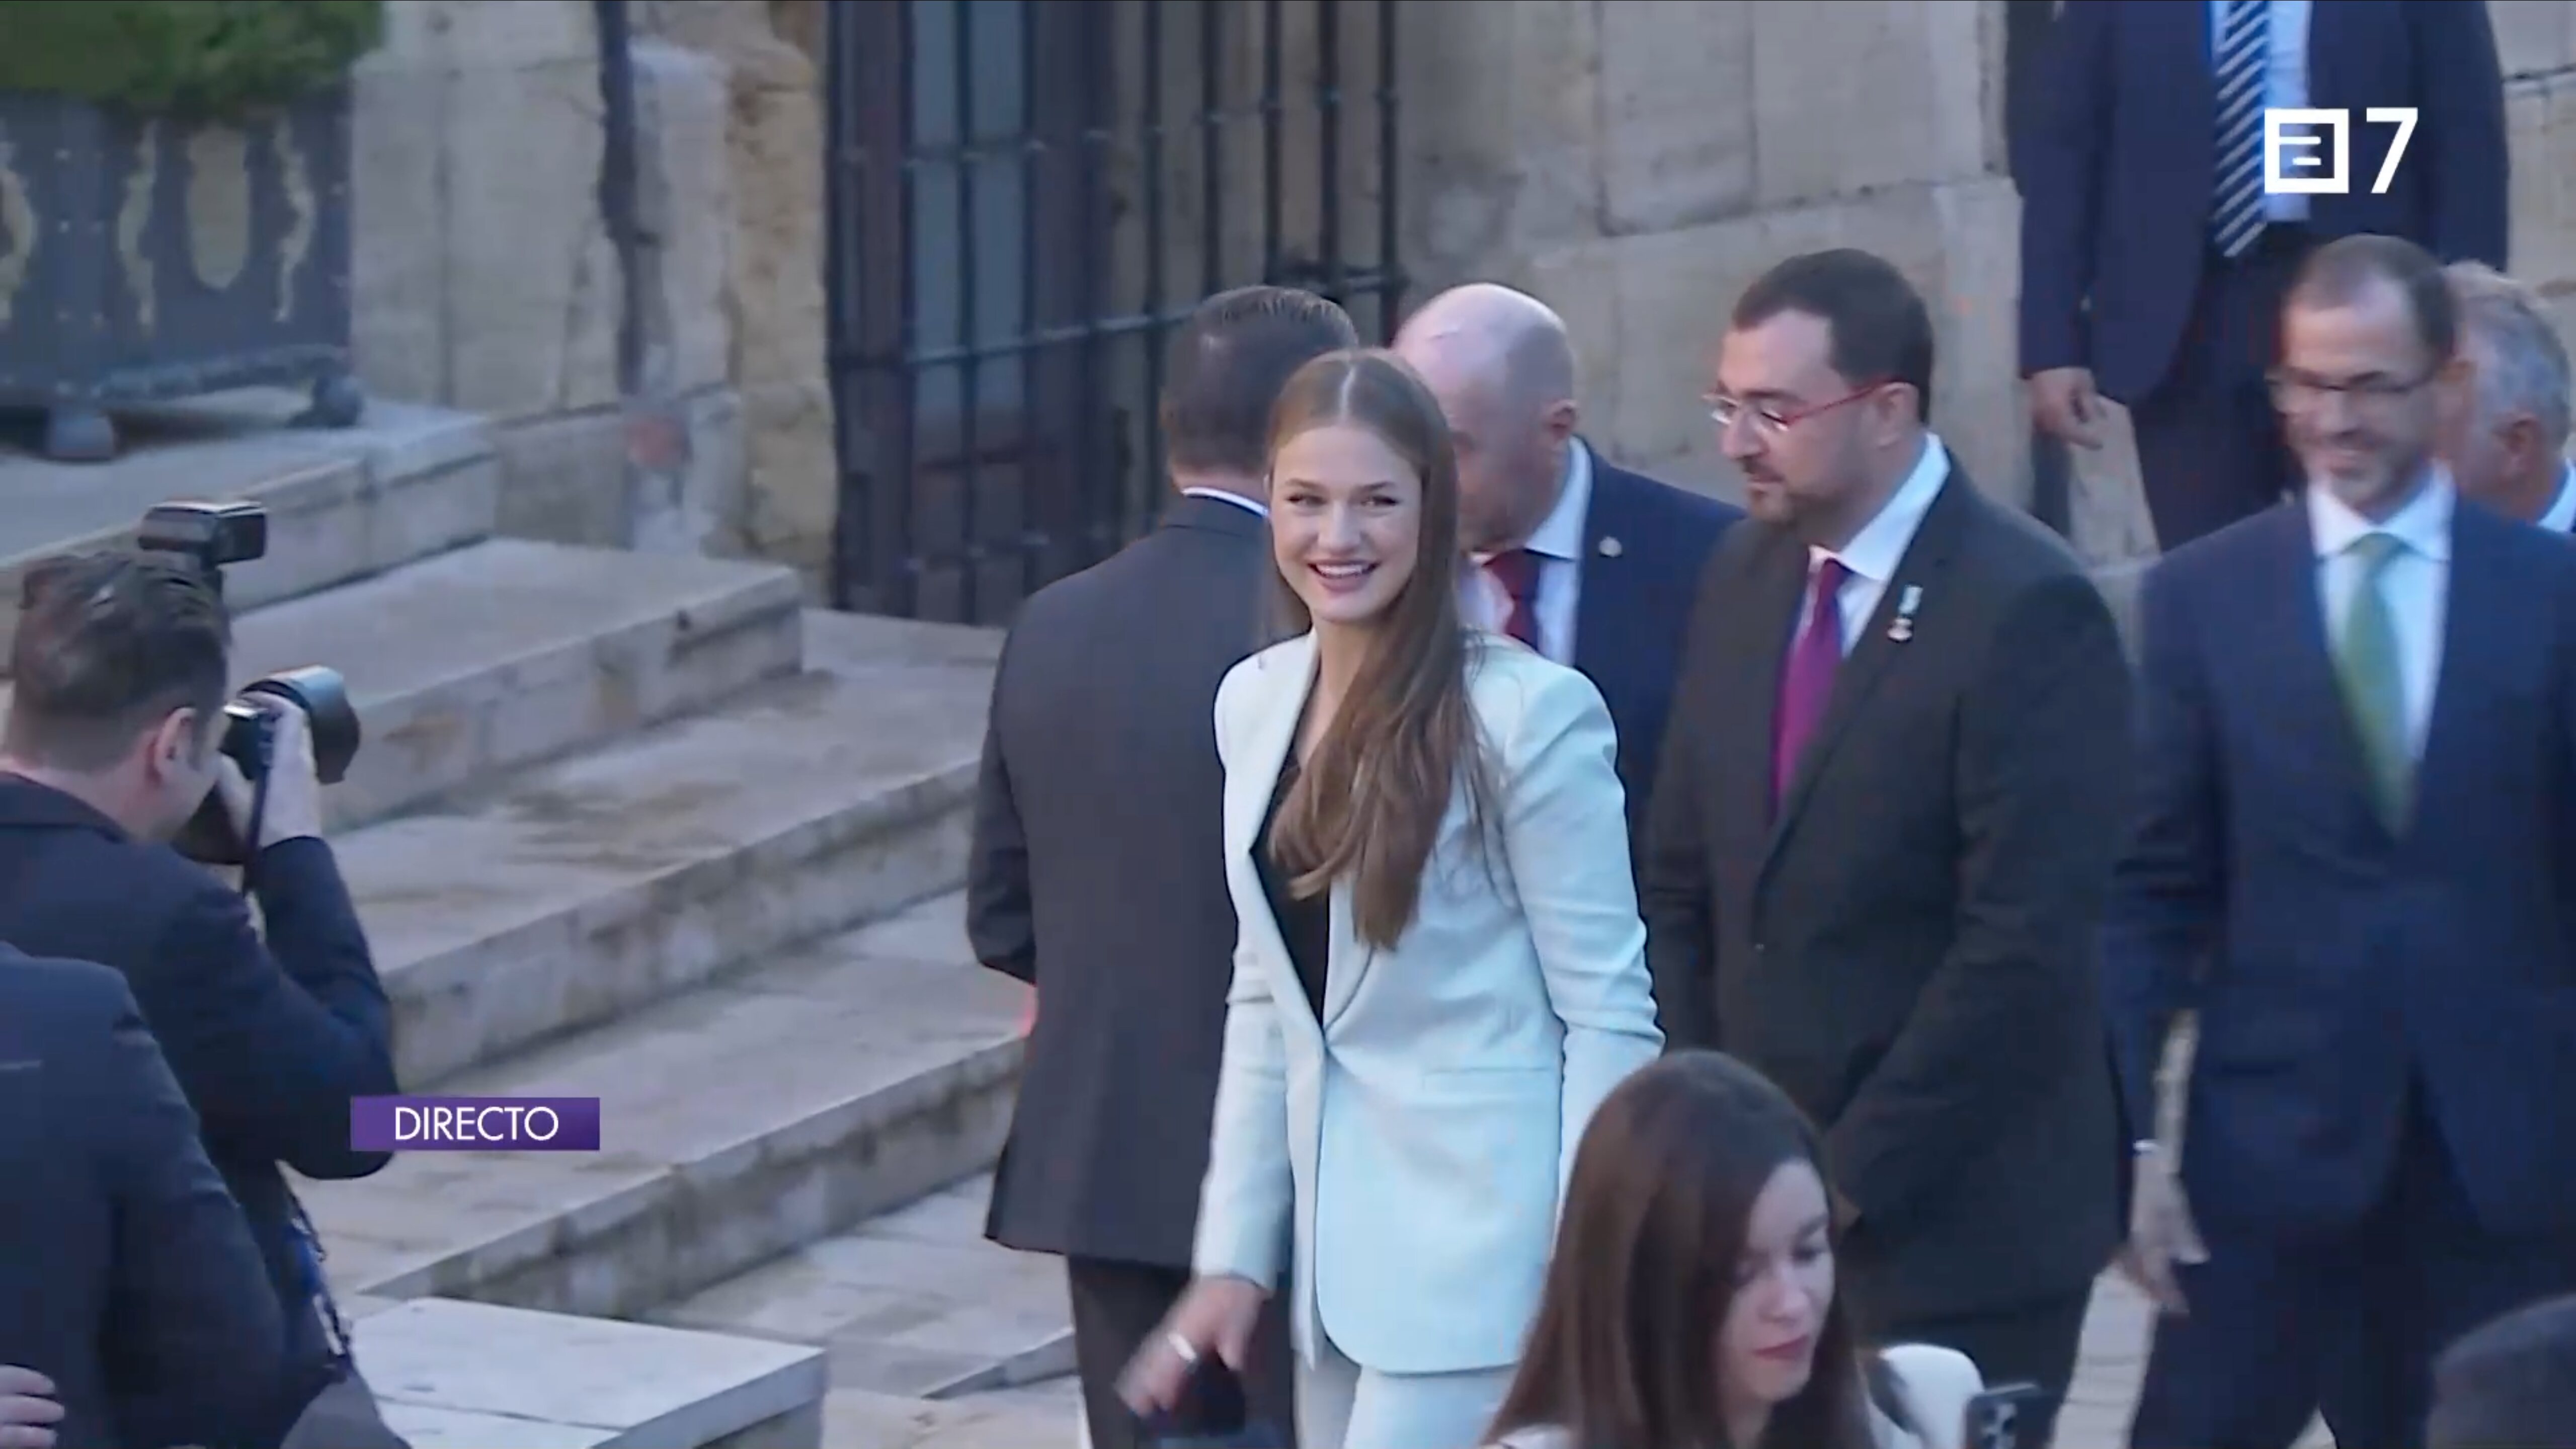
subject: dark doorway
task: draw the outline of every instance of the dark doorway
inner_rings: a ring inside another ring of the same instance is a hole
[[[1396,262],[1394,0],[844,0],[830,8],[829,333],[840,473],[831,593],[836,608],[958,622],[1001,624],[1031,590],[1110,554],[1153,523],[1164,493],[1155,409],[1166,333],[1203,295],[1256,280],[1310,286],[1352,308],[1364,331],[1390,332],[1404,281]]]

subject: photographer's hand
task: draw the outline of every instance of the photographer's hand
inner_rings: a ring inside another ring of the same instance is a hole
[[[263,850],[290,839],[323,836],[322,800],[308,720],[303,710],[284,700],[270,697],[256,701],[275,715],[274,754],[256,849]],[[247,833],[254,788],[228,757],[219,761],[218,787],[237,832]]]

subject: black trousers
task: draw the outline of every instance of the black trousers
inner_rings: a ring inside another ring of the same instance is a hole
[[[1185,1289],[1190,1275],[1182,1269],[1087,1258],[1068,1258],[1067,1267],[1077,1366],[1092,1449],[1146,1449],[1140,1425],[1116,1392],[1121,1374]],[[1211,1357],[1200,1366],[1169,1430],[1185,1436],[1234,1434],[1251,1422],[1268,1423],[1294,1441],[1293,1356],[1283,1315],[1274,1298],[1254,1339],[1254,1365],[1240,1377]]]
[[[2380,1203],[2357,1225],[2291,1236],[2200,1218],[2207,1263],[2178,1269],[2190,1315],[2159,1320],[2131,1433],[2131,1449],[2288,1449],[2320,1410],[2338,1443],[2360,1449],[2420,1449],[2425,1442],[2432,1363],[2451,1342],[2486,1321],[2534,1301],[2576,1289],[2576,1234],[2534,1239],[2498,1237],[2479,1227],[2420,1091],[2413,1093],[2396,1169]]]
[[[2023,1408],[2018,1418],[2020,1449],[2047,1449],[2074,1374],[2083,1325],[2091,1299],[2091,1284],[2070,1294],[2003,1310],[1895,1321],[1870,1333],[1872,1341],[1881,1345],[1924,1343],[1952,1349],[1972,1359],[1988,1387],[2022,1384],[2036,1385],[2046,1397]],[[1956,1427],[1926,1427],[1931,1440]]]
[[[2308,245],[2305,229],[2275,224],[2239,259],[2207,255],[2191,314],[2163,381],[2130,406],[2140,472],[2160,548],[2166,551],[2273,506],[2300,477],[2269,394],[2267,372],[2278,356],[2280,301]]]

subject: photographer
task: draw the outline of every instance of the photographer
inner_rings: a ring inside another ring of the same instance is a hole
[[[15,692],[0,745],[0,939],[30,953],[95,961],[121,970],[200,1120],[206,1149],[248,1219],[285,1316],[287,1392],[308,1406],[287,1441],[349,1449],[400,1447],[346,1356],[346,1340],[322,1279],[318,1246],[279,1166],[327,1180],[368,1176],[390,1159],[350,1150],[350,1098],[396,1093],[388,1004],[321,824],[321,801],[305,716],[275,699],[274,744],[249,875],[268,931],[265,947],[243,896],[168,845],[214,790],[247,834],[252,788],[217,747],[228,683],[229,623],[212,568],[114,553],[49,563],[29,578],[10,658]]]

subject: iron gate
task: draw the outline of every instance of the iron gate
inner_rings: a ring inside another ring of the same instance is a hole
[[[1364,334],[1391,335],[1404,282],[1397,260],[1395,0],[840,0],[830,8],[829,344],[840,472],[831,579],[835,608],[960,622],[1003,623],[1027,592],[1106,556],[1150,526],[1166,493],[1157,413],[1166,334],[1205,294],[1257,281],[1309,287],[1350,307]]]

